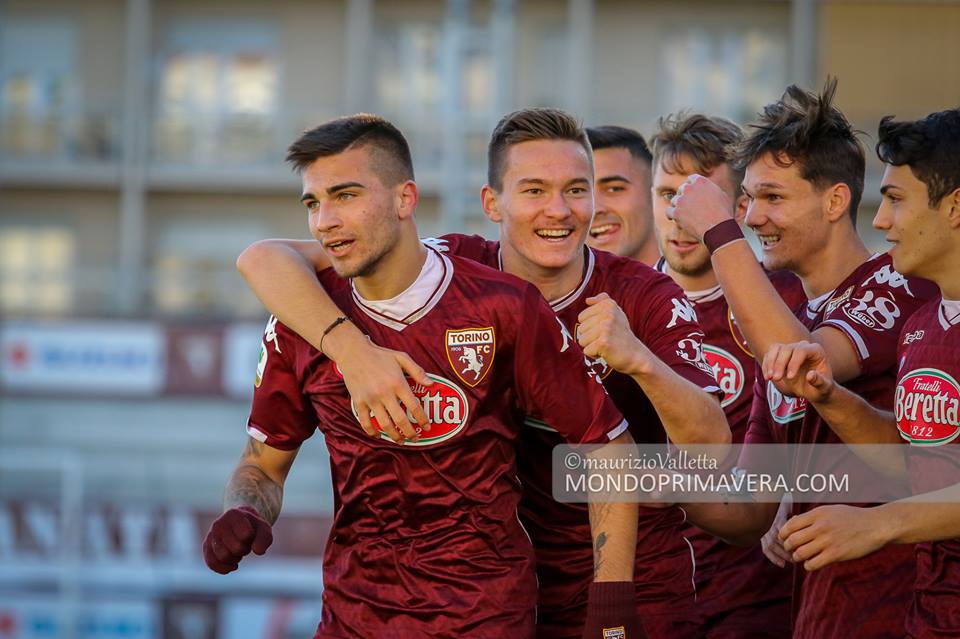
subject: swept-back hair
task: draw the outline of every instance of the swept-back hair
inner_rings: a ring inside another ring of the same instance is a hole
[[[838,183],[845,183],[851,192],[850,215],[854,223],[864,187],[865,157],[863,148],[857,137],[858,133],[839,109],[832,105],[838,84],[836,78],[830,78],[819,95],[791,85],[777,102],[767,105],[757,121],[749,125],[750,130],[738,150],[736,163],[743,168],[767,153],[778,166],[786,167],[796,164],[799,168],[801,177],[822,190]]]

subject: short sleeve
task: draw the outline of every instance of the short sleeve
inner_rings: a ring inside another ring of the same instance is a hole
[[[586,358],[570,331],[563,325],[536,289],[530,285],[525,295],[523,315],[516,319],[520,321],[514,363],[514,381],[521,410],[528,414],[537,416],[556,430],[570,443],[605,443],[614,439],[627,429],[628,425],[607,394],[600,380],[588,365]]]
[[[653,353],[680,376],[710,393],[722,396],[722,392],[717,383],[714,372],[704,356],[703,349],[704,333],[697,319],[695,308],[678,286],[666,276],[662,276],[642,295],[634,296],[637,305],[642,304],[647,308],[635,307],[632,318],[646,317],[642,324],[633,327],[636,334]]]
[[[302,392],[302,385],[293,363],[298,337],[271,315],[264,332],[257,369],[253,402],[246,430],[250,436],[274,448],[285,450],[295,450],[316,431],[317,417],[308,399]]]
[[[886,371],[895,360],[899,336],[905,322],[927,298],[915,296],[911,286],[923,286],[902,276],[888,264],[882,266],[851,292],[847,298],[838,304],[828,307],[819,326],[829,326],[840,331],[849,340],[857,355],[861,365],[861,376],[873,376]]]
[[[444,235],[438,238],[420,238],[423,244],[440,252],[468,259],[490,267],[499,269],[499,243],[482,237],[478,235],[467,235],[454,233]]]

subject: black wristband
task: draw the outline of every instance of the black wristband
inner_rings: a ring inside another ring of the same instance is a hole
[[[711,255],[724,246],[739,239],[744,239],[744,235],[735,219],[731,218],[715,225],[706,231],[703,237],[703,242]]]
[[[350,321],[348,317],[344,316],[339,316],[324,330],[321,336],[320,342],[319,346],[320,346],[319,350],[325,354],[323,350],[323,341],[326,336],[339,325],[345,322]]]

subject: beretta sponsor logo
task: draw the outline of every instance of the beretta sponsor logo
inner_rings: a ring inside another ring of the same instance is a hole
[[[421,385],[408,378],[408,382],[416,398],[420,401],[431,427],[424,437],[415,442],[403,441],[404,446],[427,446],[448,440],[464,429],[469,417],[469,404],[466,394],[453,382],[440,376],[428,373],[427,376],[434,382],[428,386]],[[370,421],[379,432],[382,439],[393,442],[384,432],[376,418],[372,416]],[[355,416],[357,416],[356,406],[351,401],[351,407]],[[414,417],[408,412],[408,416],[412,422]]]
[[[768,381],[766,389],[767,400],[771,415],[775,422],[782,424],[787,424],[793,421],[804,417],[807,403],[805,399],[786,396],[781,393],[775,386],[772,381]]]
[[[895,415],[902,438],[916,445],[942,445],[954,440],[960,433],[960,386],[952,376],[940,370],[931,368],[920,368],[912,371],[902,377],[897,386],[895,397]]]
[[[719,386],[724,393],[724,397],[720,406],[725,407],[736,400],[742,392],[745,384],[744,370],[739,361],[730,353],[723,349],[704,343],[703,350],[706,360],[712,369]]]
[[[449,362],[455,374],[465,383],[471,387],[475,387],[483,380],[490,369],[495,356],[496,346],[495,332],[493,327],[453,330],[447,330],[445,336],[446,350]]]

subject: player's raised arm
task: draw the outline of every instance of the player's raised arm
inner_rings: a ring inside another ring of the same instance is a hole
[[[578,340],[588,357],[600,357],[615,370],[631,376],[641,388],[656,410],[671,441],[677,444],[728,444],[731,440],[731,432],[718,398],[680,375],[658,357],[635,335],[623,310],[605,293],[587,300],[589,307],[579,314]],[[690,337],[685,334],[675,341],[696,340],[696,351],[700,346],[700,336]],[[676,350],[678,343],[672,343],[669,348]]]
[[[214,521],[203,542],[203,557],[209,568],[223,575],[236,570],[241,559],[252,551],[259,555],[264,554],[272,542],[272,526],[279,516],[282,505],[284,483],[299,449],[287,451],[270,447],[248,436],[247,444],[240,460],[228,482],[224,498],[224,513]]]
[[[667,214],[685,230],[704,242],[711,251],[713,268],[739,326],[754,353],[765,353],[772,344],[815,341],[824,345],[837,380],[843,382],[860,375],[860,364],[856,351],[848,338],[836,329],[825,327],[810,331],[799,321],[774,288],[743,235],[731,212],[735,209],[728,195],[708,178],[694,173],[679,190]],[[836,216],[845,215],[850,202],[849,189],[840,183],[834,207]],[[769,192],[747,193],[748,200],[777,196]],[[869,257],[864,248],[862,259]]]
[[[331,265],[318,241],[278,240],[262,240],[251,245],[238,257],[237,268],[264,306],[282,322],[335,362],[342,373],[349,392],[356,404],[364,430],[372,436],[378,436],[368,417],[371,411],[376,414],[386,433],[396,440],[403,438],[417,440],[417,426],[429,431],[429,424],[419,401],[414,397],[404,374],[425,385],[430,384],[422,368],[404,353],[376,346],[349,321],[341,321],[344,315],[320,284],[315,273]],[[411,423],[403,407],[408,408],[416,424]]]

